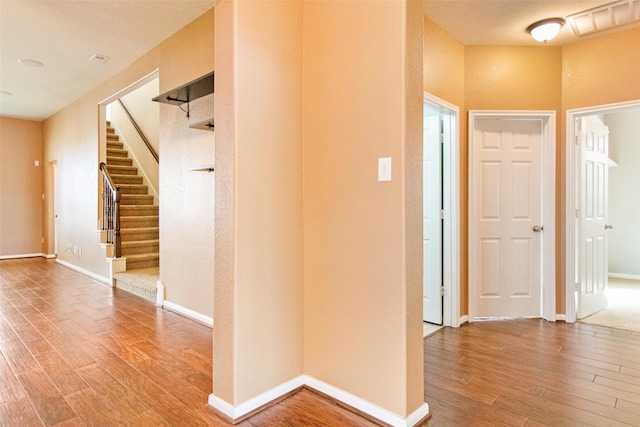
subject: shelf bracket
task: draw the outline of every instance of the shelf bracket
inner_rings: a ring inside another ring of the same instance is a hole
[[[189,119],[190,117],[190,102],[187,100],[182,100],[168,96],[164,99],[169,102],[173,102],[177,103],[176,105],[184,112],[186,113],[186,118]],[[186,110],[181,106],[185,103],[187,107]]]

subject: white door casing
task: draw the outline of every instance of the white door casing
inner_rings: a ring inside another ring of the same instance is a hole
[[[443,324],[443,296],[441,292],[442,284],[442,221],[440,217],[442,202],[441,128],[441,116],[439,112],[429,109],[425,105],[424,120],[423,145],[423,321],[438,324]]]
[[[443,325],[457,327],[467,319],[460,317],[460,197],[459,175],[460,171],[459,162],[459,108],[435,96],[425,92],[423,99],[425,108],[439,111],[443,119],[442,170],[442,203],[444,214],[442,225],[442,281],[444,289],[443,306]]]
[[[609,170],[608,137],[609,129],[595,115],[580,118],[579,143],[580,141],[579,159],[581,178],[577,183],[580,188],[580,207],[578,211],[578,233],[580,257],[578,263],[578,282],[580,287],[577,317],[581,319],[607,307],[608,267],[608,180]]]
[[[471,111],[469,123],[469,288],[470,320],[481,318],[542,317],[548,320],[555,320],[555,120],[555,112],[539,112]]]

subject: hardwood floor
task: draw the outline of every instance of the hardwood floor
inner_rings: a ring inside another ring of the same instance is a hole
[[[445,426],[640,426],[640,334],[581,324],[549,323],[542,320],[519,320],[498,322],[479,322],[456,329],[444,328],[425,340],[425,399],[429,404],[432,415],[428,427]]]
[[[211,329],[129,293],[112,289],[50,260],[36,259],[0,260],[0,426],[229,426],[206,405],[212,382]],[[582,324],[553,324],[538,320],[482,322],[455,329],[444,328],[425,339],[425,397],[433,417],[422,425],[430,427],[448,426],[640,426],[640,335]],[[305,388],[239,424],[243,427],[270,426],[375,426],[372,422]]]
[[[142,298],[126,292],[115,290],[50,260],[33,258],[0,261],[0,427],[61,426],[229,426],[205,404],[212,389],[212,332],[210,328],[161,308]],[[237,425],[243,427],[268,426],[370,426],[374,424],[309,390],[302,390]]]

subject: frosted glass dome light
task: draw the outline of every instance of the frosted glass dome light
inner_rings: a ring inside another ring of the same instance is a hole
[[[565,22],[563,18],[552,18],[539,21],[529,26],[527,30],[536,41],[543,42],[545,43],[554,38],[558,33]]]

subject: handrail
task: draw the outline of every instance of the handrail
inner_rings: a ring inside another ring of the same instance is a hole
[[[123,102],[119,98],[118,101],[125,112],[129,118],[131,122],[141,138],[142,139],[154,158],[159,164],[159,157],[157,153],[150,143],[130,113],[127,109]]]
[[[102,229],[107,232],[106,243],[114,244],[115,248],[115,258],[121,257],[121,245],[120,222],[120,209],[121,193],[119,187],[115,185],[108,171],[107,166],[104,162],[101,162],[99,167],[102,172],[103,178],[103,214]]]

